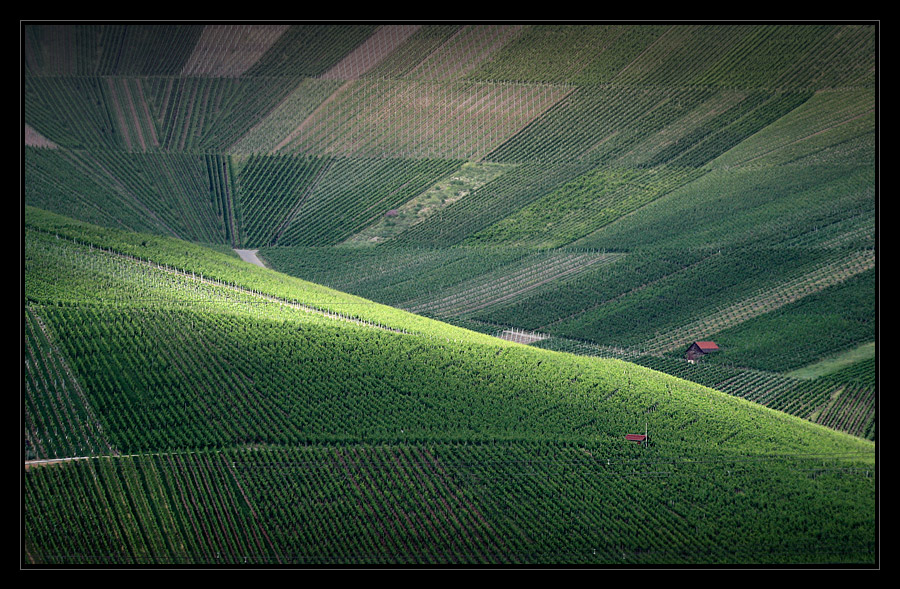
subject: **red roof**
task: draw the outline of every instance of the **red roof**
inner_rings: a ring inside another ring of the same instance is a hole
[[[648,437],[646,435],[636,434],[628,434],[624,437],[629,441],[634,441],[638,442],[643,441]]]
[[[693,343],[695,343],[701,350],[706,351],[714,351],[719,349],[717,345],[711,341],[697,341]]]

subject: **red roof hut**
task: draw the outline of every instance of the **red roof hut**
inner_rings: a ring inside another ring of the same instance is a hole
[[[698,359],[707,354],[719,351],[718,345],[711,341],[696,341],[691,344],[684,357],[689,361],[694,362]]]

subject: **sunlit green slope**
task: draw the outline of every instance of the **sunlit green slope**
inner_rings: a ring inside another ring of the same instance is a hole
[[[181,241],[98,228],[29,208],[25,216],[25,459],[80,458],[51,465],[29,465],[24,476],[24,563],[207,564],[522,564],[875,563],[874,445],[716,391],[628,363],[577,356],[510,343],[429,320],[281,275]],[[625,435],[650,433],[647,446],[625,440]]]

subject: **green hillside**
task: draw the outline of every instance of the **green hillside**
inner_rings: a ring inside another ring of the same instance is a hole
[[[877,23],[755,24],[141,24],[22,24],[23,120],[23,450],[26,460],[80,458],[24,470],[23,564],[313,564],[617,564],[876,565],[874,473],[877,429]],[[683,354],[693,341],[715,340],[720,351],[689,364]],[[249,265],[230,253],[233,248],[256,250],[269,269]],[[66,511],[63,497],[77,497],[84,509]],[[649,445],[624,440],[647,430]]]
[[[874,444],[633,364],[542,350],[454,328],[302,282],[184,242],[87,226],[28,208],[25,227],[25,459],[79,459],[29,466],[25,474],[25,564],[501,564],[874,563]],[[649,446],[624,440],[626,434],[650,431]]]

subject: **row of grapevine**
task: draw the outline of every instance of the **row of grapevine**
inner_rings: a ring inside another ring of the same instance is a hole
[[[177,75],[212,76],[298,77],[320,75],[377,29],[375,25],[259,25],[251,24],[229,25],[165,25],[137,23],[100,25],[82,24],[26,24],[23,28],[26,68],[30,76],[173,76]]]
[[[281,317],[279,310],[286,310],[290,316],[305,315],[326,316],[393,330],[426,334],[441,340],[492,341],[469,332],[322,286],[268,271],[240,260],[239,256],[217,254],[208,249],[177,240],[171,240],[147,234],[136,234],[89,225],[36,209],[26,207],[26,226],[37,230],[26,232],[35,242],[26,249],[26,271],[29,299],[43,303],[60,300],[79,303],[98,299],[123,303],[138,302],[145,298],[172,307],[189,309],[216,304],[225,309],[238,308],[243,315],[253,308],[251,315]],[[150,288],[154,297],[148,297],[139,290]],[[57,281],[56,276],[70,277],[66,282]]]
[[[298,82],[285,78],[267,79],[199,78],[66,77],[28,77],[25,88],[26,121],[46,137],[63,146],[71,148],[113,148],[131,151],[165,150],[170,151],[222,151],[234,144],[294,90]]]
[[[305,77],[320,77],[351,51],[376,31],[378,25],[370,24],[305,24],[290,26],[251,67],[244,72],[242,76],[270,79],[277,77],[287,77],[297,79]]]
[[[115,115],[114,119],[117,123],[117,130],[122,139],[125,151],[148,151],[148,149],[158,149],[160,145],[155,121],[151,114],[148,103],[143,94],[143,85],[135,78],[117,78],[109,77],[105,79],[110,104]]]
[[[177,154],[134,154],[112,150],[75,151],[45,151],[28,158],[25,170],[25,197],[28,204],[41,205],[49,199],[77,209],[87,209],[85,214],[96,215],[91,209],[104,211],[105,215],[119,218],[121,223],[137,230],[146,230],[211,243],[223,243],[224,227],[219,204],[210,198],[208,173],[202,157]],[[71,190],[70,201],[54,198],[61,190]]]
[[[166,150],[196,151],[225,150],[243,136],[262,118],[294,90],[295,82],[289,79],[175,78],[165,85],[166,92],[159,97],[161,143]]]
[[[839,145],[849,140],[875,131],[874,116],[874,95],[871,89],[849,89],[819,92],[786,115],[743,141],[714,160],[710,164],[717,168],[755,165],[777,165],[794,161],[813,153]]]
[[[297,84],[285,98],[266,113],[241,137],[232,145],[226,148],[229,153],[242,156],[253,154],[269,154],[275,152],[296,134],[302,132],[303,124],[324,101],[341,87],[342,82],[337,80],[324,80],[317,78],[305,78]]]
[[[872,270],[875,266],[875,256],[873,251],[863,251],[820,261],[795,278],[783,274],[781,284],[767,285],[756,292],[751,292],[741,300],[709,312],[693,322],[676,326],[669,331],[660,332],[652,339],[643,344],[650,353],[662,353],[687,345],[692,341],[703,339],[704,334],[715,334],[810,296],[834,285],[840,284],[854,276]]]
[[[24,169],[24,195],[26,205],[40,207],[73,217],[108,226],[124,226],[141,231],[154,231],[154,221],[149,211],[110,184],[110,178],[97,177],[97,170],[85,167],[81,153],[27,147]]]
[[[536,253],[520,262],[506,266],[499,271],[484,274],[433,294],[421,295],[398,305],[412,312],[455,316],[465,315],[514,300],[551,282],[556,283],[573,279],[599,264],[614,263],[619,257],[614,254],[582,253]]]
[[[238,77],[255,64],[285,32],[289,25],[243,25],[225,24],[204,26],[195,46],[179,75],[186,76]]]
[[[249,246],[269,245],[276,241],[281,230],[288,225],[293,215],[302,206],[305,199],[314,188],[316,181],[329,165],[327,158],[268,156],[251,156],[239,164],[236,175],[235,193],[240,202],[242,243]]]
[[[465,243],[500,243],[508,245],[527,245],[544,248],[565,246],[636,210],[700,175],[698,171],[665,167],[646,169],[611,169],[600,166],[557,188],[545,196],[469,238]]]
[[[181,72],[183,65],[201,34],[202,27],[191,25],[97,24],[26,24],[23,28],[25,70],[29,76],[61,76],[176,75]]]
[[[771,25],[751,28],[729,50],[722,52],[715,66],[696,76],[693,83],[766,88],[822,89],[858,85],[870,85],[875,81],[873,76],[875,40],[874,29],[871,25],[818,24],[814,25]]]
[[[417,24],[387,24],[378,27],[372,34],[335,64],[321,75],[323,79],[353,80],[362,77],[388,55],[400,46],[421,27]]]
[[[26,248],[26,296],[47,327],[112,445],[124,454],[141,450],[155,455],[74,461],[52,466],[29,465],[26,475],[26,558],[35,563],[202,564],[460,564],[729,562],[869,562],[874,548],[868,520],[874,491],[870,445],[711,390],[621,362],[565,356],[497,340],[490,344],[393,334],[368,328],[337,328],[328,321],[285,310],[256,313],[238,309],[262,298],[198,280],[54,236],[53,229],[112,242],[123,252],[132,247],[155,258],[184,256],[200,268],[225,268],[212,253],[191,256],[191,244],[119,233],[31,212]],[[643,448],[623,438],[649,425],[653,443]],[[234,264],[247,278],[263,271]],[[700,504],[716,516],[705,518],[693,506]],[[65,505],[51,492],[66,488]],[[808,538],[816,533],[817,557]]]
[[[709,358],[697,364],[687,362],[677,354],[662,356],[643,355],[637,350],[605,346],[564,338],[552,337],[536,343],[537,347],[568,352],[581,355],[622,359],[675,376],[796,416],[867,439],[875,439],[875,410],[874,383],[868,382],[874,373],[874,359],[857,362],[840,372],[813,379],[800,379],[773,372],[742,368],[715,362]]]
[[[391,53],[382,57],[378,63],[366,73],[366,77],[393,78],[411,78],[437,79],[444,76],[435,73],[434,60],[427,70],[431,75],[422,73],[422,62],[437,51],[445,50],[449,41],[461,34],[464,25],[450,24],[434,24],[436,25],[421,26],[406,39],[402,47]]]
[[[766,247],[803,240],[814,246],[816,241],[833,239],[838,231],[844,231],[848,218],[863,217],[874,223],[874,168],[867,165],[834,163],[803,166],[771,166],[759,169],[718,170],[709,172],[643,208],[640,215],[624,218],[613,225],[577,241],[576,246],[628,250],[651,247],[674,248],[692,248],[701,243],[710,248],[726,248],[730,246]]]
[[[391,440],[449,436],[467,439],[479,432],[496,431],[495,435],[568,436],[590,422],[600,431],[615,431],[622,415],[610,414],[613,423],[602,425],[604,410],[596,404],[605,379],[621,380],[607,372],[612,366],[594,366],[574,360],[568,377],[554,372],[560,368],[514,370],[515,365],[540,363],[527,348],[456,343],[417,338],[403,339],[375,330],[341,330],[297,316],[289,321],[220,312],[201,312],[198,306],[148,305],[145,298],[141,307],[114,309],[87,303],[41,310],[103,424],[112,444],[124,452],[155,449],[221,447],[243,442],[297,443],[307,439],[348,439],[360,436]],[[647,408],[646,396],[665,384],[638,373],[616,392],[614,405]],[[420,368],[414,375],[398,376],[394,366],[412,360]],[[566,412],[559,409],[536,420],[534,416],[555,405],[554,399],[569,399]],[[488,376],[507,365],[503,379]],[[677,403],[683,408],[691,393],[686,392]],[[684,431],[680,444],[690,440]]]
[[[91,257],[87,257],[83,254],[73,254],[69,259],[68,263],[87,267],[89,273],[85,274],[87,289],[93,288],[93,295],[87,295],[88,290],[85,290],[85,295],[83,295],[85,300],[95,298],[100,291],[96,290],[97,285],[105,282],[108,280],[119,281],[126,277],[118,271],[114,265],[109,268],[112,272],[107,279],[100,278],[103,276],[102,266],[97,264],[108,258],[108,255],[101,258]],[[36,271],[49,273],[55,276],[69,274],[71,270],[57,269],[51,266],[44,268],[39,266],[35,266],[33,260],[41,260],[40,250],[35,248],[36,243],[32,241],[32,245],[29,248],[30,256],[26,259],[29,270],[29,276],[34,277]],[[735,382],[733,386],[722,380],[716,385],[726,390],[741,390],[743,395],[754,386],[746,382]],[[53,295],[51,291],[47,291],[47,294],[41,294],[44,290],[39,288],[34,281],[30,281],[27,286],[32,298],[39,300],[44,297],[57,297],[60,295]],[[58,285],[67,297],[77,296],[78,290],[71,282],[70,284]],[[147,286],[152,286],[153,281],[148,275],[144,274],[144,277],[136,281]],[[140,292],[136,290],[137,301],[142,301],[144,305],[149,299],[145,295],[141,296]],[[66,333],[77,331],[79,329],[72,327],[65,327],[59,331]],[[198,301],[204,300],[209,301],[213,300],[207,295],[201,295]],[[130,337],[122,336],[110,336],[114,339],[128,340]],[[770,400],[759,397],[754,397],[754,400],[769,403]],[[104,354],[108,354],[112,348],[108,345],[103,347]],[[115,294],[115,299],[120,301],[125,300],[121,294]],[[133,387],[133,382],[120,383],[129,388]],[[135,365],[147,365],[146,361],[140,360]],[[122,370],[114,370],[113,373],[118,374],[122,374]],[[191,331],[195,330],[192,319]],[[165,337],[161,337],[156,341],[168,339]],[[142,341],[146,339],[144,336],[140,336]],[[76,354],[76,357],[85,355],[83,354]],[[209,347],[208,343],[201,347]],[[49,241],[53,242],[52,236]],[[93,259],[95,262],[88,262]],[[179,292],[184,292],[181,288]],[[167,337],[171,340],[171,335]],[[783,404],[784,400],[779,401]],[[116,291],[110,291],[111,294]],[[817,406],[821,406],[820,402]]]
[[[875,292],[875,270],[870,267],[826,288],[817,288],[795,301],[771,309],[766,313],[721,331],[709,330],[721,344],[728,347],[728,361],[737,365],[752,366],[768,371],[787,372],[813,363],[818,360],[855,348],[861,344],[876,341],[876,314],[870,303]]]
[[[238,213],[234,197],[234,183],[232,179],[232,171],[230,165],[231,160],[224,156],[208,155],[204,157],[209,185],[209,191],[210,197],[221,221],[224,229],[225,242],[233,247],[242,242],[238,227],[237,221],[242,211]]]
[[[26,476],[27,504],[44,506],[43,518],[30,509],[25,516],[34,561],[63,564],[87,562],[328,565],[341,564],[582,564],[770,563],[866,562],[874,549],[874,536],[855,525],[865,517],[865,506],[874,502],[874,479],[860,462],[838,456],[788,455],[759,459],[724,457],[705,459],[656,451],[630,452],[611,457],[577,445],[520,442],[483,444],[361,445],[235,450],[218,455],[182,454],[102,460],[31,469]],[[82,510],[65,510],[54,497],[54,489],[70,489]],[[62,548],[48,523],[70,539]],[[848,505],[845,498],[854,495],[865,499],[858,505]],[[803,507],[783,509],[804,495]],[[85,489],[80,484],[91,477],[97,482]],[[810,489],[832,489],[813,497]]]
[[[473,83],[365,79],[345,84],[304,118],[294,118],[295,128],[282,138],[275,148],[290,153],[368,157],[445,158],[479,160],[541,115],[569,92],[565,87],[541,84]]]
[[[430,42],[424,45],[432,50],[420,53],[410,53],[422,46],[414,43],[406,44],[393,54],[386,57],[382,64],[372,70],[371,76],[402,74],[405,79],[436,81],[448,81],[465,79],[485,63],[489,61],[501,51],[505,44],[516,38],[525,27],[521,25],[501,24],[459,26],[449,30],[441,25],[424,26],[418,31],[419,36],[432,35],[435,30],[442,42],[435,47]],[[415,61],[414,65],[404,73],[389,69],[393,59],[401,59],[410,54]]]
[[[25,436],[25,459],[82,456],[107,453],[111,450],[102,432],[102,427],[88,404],[78,382],[74,378],[64,359],[49,340],[41,318],[30,309],[26,309],[25,317],[24,360],[25,376],[23,398],[26,407]]]
[[[279,227],[278,243],[285,245],[319,246],[339,243],[369,225],[381,219],[389,211],[408,201],[460,166],[460,161],[435,159],[428,160],[339,158],[331,162],[296,209],[292,211],[287,223]]]
[[[433,296],[445,289],[490,272],[498,271],[510,264],[519,263],[531,253],[515,248],[438,248],[420,247],[336,248],[276,247],[260,249],[260,253],[271,266],[290,275],[302,276],[314,283],[326,285],[370,299],[397,306],[424,293]]]
[[[857,257],[858,263],[848,264],[838,256],[820,257],[814,252],[751,249],[730,255],[713,254],[700,263],[668,276],[656,283],[641,287],[572,317],[554,323],[553,330],[558,334],[610,344],[628,346],[645,346],[649,349],[667,351],[719,332],[727,326],[737,325],[793,301],[817,292],[830,283],[826,273],[816,274],[816,269],[849,266],[847,277],[871,267],[871,252],[863,252]],[[755,293],[764,303],[757,309],[744,308],[748,292]],[[773,278],[763,260],[770,264],[779,263],[783,273]],[[786,297],[780,301],[770,296],[769,291],[786,287]],[[794,276],[798,283],[796,295],[789,287]],[[824,286],[817,286],[815,280],[822,280]]]
[[[697,25],[679,24],[633,25],[421,25],[229,25],[59,25],[29,24],[24,27],[25,62],[30,75],[173,75],[314,77],[324,75],[354,50],[389,34],[395,37],[386,55],[378,54],[377,67],[346,71],[342,76],[354,78],[366,73],[432,80],[447,80],[464,76],[483,81],[520,81],[554,83],[642,85],[704,85],[818,89],[873,84],[874,27],[867,24],[773,25],[734,24]],[[399,38],[396,30],[409,28]]]
[[[395,237],[391,242],[400,245],[452,246],[462,243],[469,237],[546,195],[559,185],[572,180],[587,171],[590,167],[580,164],[570,164],[528,163],[509,168],[500,176],[466,196],[409,228]]]
[[[209,455],[174,455],[130,457],[81,461],[61,465],[32,468],[27,472],[25,524],[29,534],[29,556],[35,564],[65,565],[94,563],[132,565],[216,563],[220,564],[277,563],[258,520],[247,508],[246,501],[236,488],[223,460]],[[69,515],[61,513],[59,500],[78,505],[79,509],[68,509]],[[67,537],[65,544],[54,538]]]
[[[508,80],[562,84],[581,80],[582,71],[595,65],[597,58],[612,50],[621,39],[621,34],[629,28],[619,25],[596,24],[563,26],[553,25],[535,25],[524,27],[516,36],[509,39],[495,55],[478,66],[468,77],[481,80]],[[648,32],[654,27],[644,27]]]
[[[639,87],[604,86],[578,87],[570,97],[522,132],[486,157],[491,160],[513,162],[540,160],[567,161],[583,159],[592,162],[616,162],[625,166],[669,164],[699,168],[805,102],[812,93],[779,93],[725,90],[708,87]],[[660,143],[646,143],[654,138]]]
[[[707,258],[710,253],[697,250],[683,250],[679,251],[632,252],[622,257],[618,263],[597,268],[563,285],[555,285],[547,290],[539,297],[525,297],[504,307],[491,309],[488,313],[477,314],[475,318],[482,321],[506,325],[517,325],[524,328],[539,330],[551,329],[560,321],[575,319],[605,303],[637,293],[648,286],[685,271]]]
[[[108,96],[103,78],[85,77],[61,77],[57,78],[27,77],[24,84],[24,99],[25,122],[58,145],[69,148],[102,147],[123,148],[122,140],[108,105]]]

